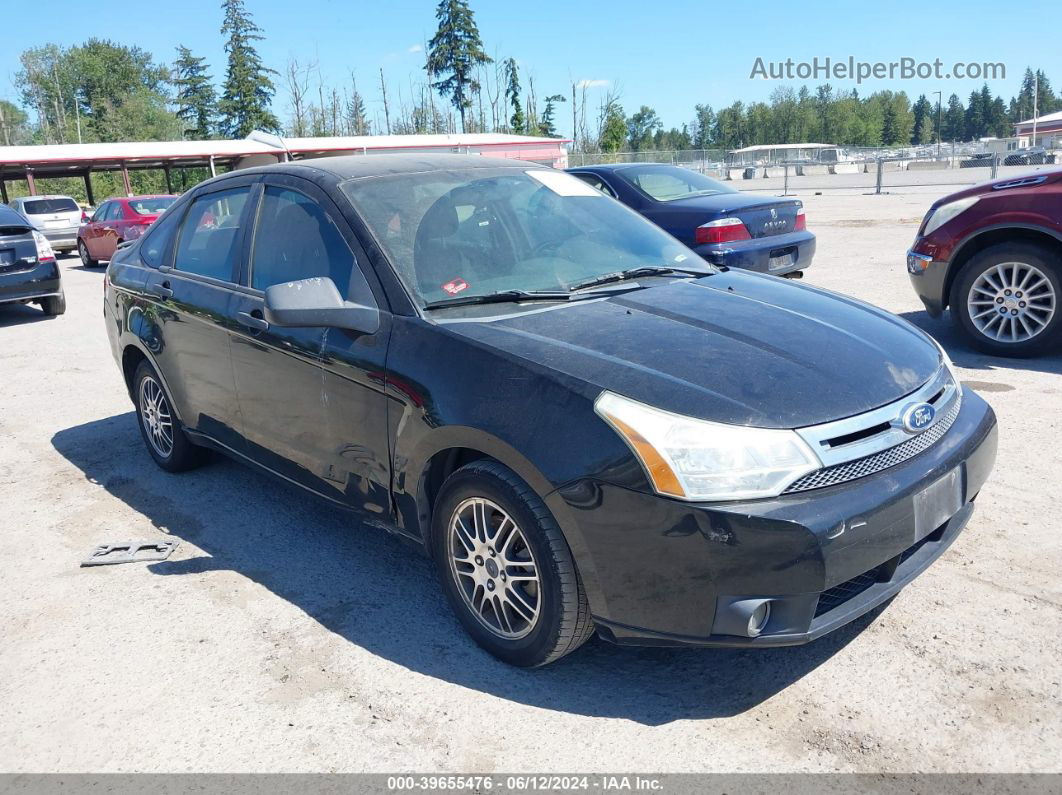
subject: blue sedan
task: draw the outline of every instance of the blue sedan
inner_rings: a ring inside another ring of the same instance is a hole
[[[568,169],[570,173],[642,214],[715,265],[741,268],[777,275],[799,276],[810,264],[815,251],[815,236],[807,231],[802,203],[798,200],[755,196],[744,193],[689,169],[663,164],[605,164]]]

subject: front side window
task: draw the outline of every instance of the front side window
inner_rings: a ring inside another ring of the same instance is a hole
[[[565,290],[594,277],[645,266],[713,270],[693,252],[644,218],[569,174],[548,169],[500,166],[358,178],[341,184],[343,190],[379,242],[407,288],[423,305],[452,297],[481,295],[508,290]]]
[[[622,169],[615,172],[619,177],[656,201],[664,202],[700,196],[708,196],[736,192],[736,190],[722,183],[691,170],[673,166],[648,165]]]
[[[242,213],[250,191],[247,186],[202,195],[193,201],[182,223],[174,266],[179,270],[221,280],[231,280]]]
[[[348,286],[354,266],[354,257],[334,222],[317,202],[298,191],[267,185],[259,211],[251,260],[251,286],[262,291],[275,284],[315,277],[330,277],[344,297],[348,295]]]

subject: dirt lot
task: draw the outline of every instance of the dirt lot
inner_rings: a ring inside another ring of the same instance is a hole
[[[949,349],[965,381],[995,406],[1001,427],[999,459],[970,526],[943,558],[882,610],[807,647],[756,652],[617,648],[596,640],[556,666],[526,673],[495,662],[466,638],[444,604],[428,563],[400,543],[227,460],[181,477],[159,472],[142,446],[127,397],[106,345],[101,310],[102,270],[86,271],[72,258],[62,262],[70,311],[54,321],[27,307],[0,309],[0,515],[5,566],[0,609],[0,771],[821,771],[1062,771],[1062,577],[1062,512],[1057,495],[1062,472],[1062,354],[1024,363],[986,358],[962,347],[946,322],[929,321],[909,287],[902,258],[931,195],[877,196],[804,196],[810,227],[819,234],[819,253],[807,281],[872,301],[930,330]],[[83,569],[77,563],[98,542],[170,536],[181,540],[177,552],[166,562]]]

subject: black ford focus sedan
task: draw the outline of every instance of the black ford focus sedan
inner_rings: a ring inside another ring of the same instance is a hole
[[[925,334],[892,315],[845,297],[758,274],[714,268],[649,221],[570,175],[537,165],[484,157],[411,155],[331,158],[238,171],[207,181],[187,193],[136,243],[119,251],[108,267],[104,314],[113,351],[124,374],[148,452],[167,471],[200,465],[207,449],[219,450],[368,518],[420,546],[435,561],[443,590],[463,626],[486,650],[517,666],[542,666],[572,651],[594,633],[618,643],[756,647],[797,644],[816,639],[887,600],[944,552],[966,524],[995,458],[996,426],[991,408],[959,382],[945,353]]]

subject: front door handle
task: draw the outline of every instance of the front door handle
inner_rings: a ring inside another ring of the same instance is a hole
[[[258,331],[264,331],[269,328],[269,324],[264,318],[255,315],[260,314],[259,310],[255,310],[251,313],[245,312],[237,312],[237,319],[240,324]]]
[[[146,290],[149,294],[161,299],[166,300],[172,298],[173,294],[169,281],[167,280],[158,285],[147,286]]]

